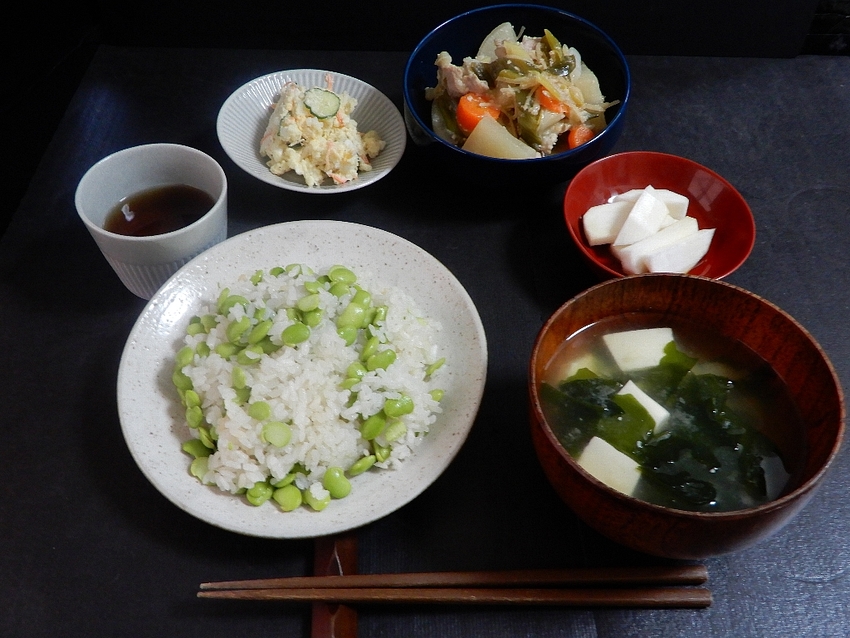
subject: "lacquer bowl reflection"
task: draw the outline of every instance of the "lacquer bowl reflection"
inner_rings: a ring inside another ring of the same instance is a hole
[[[716,228],[709,251],[688,274],[721,279],[738,269],[750,255],[755,241],[755,222],[748,204],[732,184],[712,170],[690,159],[670,154],[647,151],[629,151],[608,156],[591,163],[576,175],[566,190],[563,206],[565,220],[570,236],[586,262],[601,279],[626,276],[619,261],[607,245],[590,246],[582,228],[582,217],[590,207],[607,202],[614,196],[632,189],[642,189],[649,185],[657,189],[668,189],[689,198],[688,215],[696,219],[700,228]]]
[[[790,521],[807,503],[818,488],[839,449],[844,435],[844,403],[841,385],[826,354],[809,333],[788,314],[763,298],[727,283],[690,275],[650,274],[613,279],[597,285],[563,304],[542,327],[534,344],[529,373],[530,414],[532,437],[541,466],[555,490],[583,521],[608,538],[636,550],[658,556],[681,559],[700,559],[737,551],[768,538]],[[642,501],[612,489],[585,472],[560,444],[542,409],[539,390],[546,366],[566,339],[583,328],[606,318],[651,311],[673,319],[701,323],[704,329],[743,343],[769,364],[786,383],[804,426],[805,451],[794,488],[778,499],[753,508],[729,512],[703,513],[676,510]]]

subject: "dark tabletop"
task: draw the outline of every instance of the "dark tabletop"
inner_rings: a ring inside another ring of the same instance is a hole
[[[218,108],[233,90],[259,75],[287,68],[327,68],[358,77],[381,89],[401,108],[401,79],[407,53],[336,53],[102,47],[96,55],[0,245],[0,399],[4,408],[0,422],[0,636],[307,636],[310,616],[306,607],[200,600],[194,596],[201,581],[307,574],[312,568],[313,542],[248,538],[202,523],[174,506],[149,483],[135,465],[121,435],[115,397],[116,375],[124,341],[145,303],[123,288],[78,218],[72,201],[77,182],[91,164],[115,150],[147,142],[176,142],[196,147],[219,159],[229,177],[230,236],[261,225],[297,219],[335,219],[377,226],[411,240],[438,258],[459,278],[478,307],[489,340],[488,383],[477,420],[459,456],[437,482],[403,509],[359,530],[359,571],[372,572],[653,564],[662,562],[616,546],[580,523],[551,490],[535,460],[527,425],[526,368],[533,340],[544,319],[566,299],[596,282],[568,245],[560,209],[565,183],[529,191],[520,184],[489,183],[439,175],[412,143],[397,168],[378,184],[347,194],[318,197],[280,190],[248,176],[228,159],[214,132]],[[768,298],[800,321],[825,348],[842,379],[850,379],[850,273],[850,58],[771,59],[630,57],[634,90],[624,134],[616,150],[656,150],[686,156],[720,173],[741,191],[756,217],[757,237],[752,257],[727,280]],[[647,636],[845,636],[850,634],[850,449],[844,448],[817,496],[789,526],[764,543],[735,555],[706,560],[715,603],[706,610],[592,610],[503,607],[389,607],[360,609],[361,637],[396,636]]]

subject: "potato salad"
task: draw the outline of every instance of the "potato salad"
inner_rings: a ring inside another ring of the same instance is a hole
[[[292,170],[303,177],[308,187],[318,186],[328,177],[339,185],[357,178],[359,171],[372,170],[370,160],[378,156],[385,145],[375,130],[361,134],[357,129],[357,123],[351,116],[358,101],[344,92],[336,94],[330,85],[326,88],[316,87],[306,89],[293,82],[287,82],[282,88],[260,144],[260,154],[268,159],[267,163],[271,172],[280,176]]]
[[[440,137],[471,152],[509,159],[519,159],[539,157],[576,147],[592,139],[606,127],[605,111],[619,101],[606,102],[597,78],[584,62],[576,49],[560,43],[547,29],[541,37],[518,35],[512,24],[506,22],[496,27],[483,41],[476,56],[464,58],[460,66],[455,65],[450,54],[444,51],[437,55],[437,86],[426,89],[426,96],[432,103],[432,127]]]

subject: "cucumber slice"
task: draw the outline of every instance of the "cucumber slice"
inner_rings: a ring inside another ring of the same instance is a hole
[[[329,90],[318,88],[311,88],[305,92],[304,104],[314,116],[320,119],[325,119],[336,115],[340,107],[340,100],[339,96]]]

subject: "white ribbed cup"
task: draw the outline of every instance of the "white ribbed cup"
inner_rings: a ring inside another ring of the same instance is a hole
[[[119,151],[97,162],[85,173],[76,190],[75,202],[78,213],[103,254],[123,283],[131,292],[144,299],[150,299],[163,283],[183,265],[208,248],[224,240],[227,234],[227,181],[223,169],[213,158],[196,149],[178,144],[157,143],[133,147]],[[103,226],[108,213],[121,199],[147,189],[172,184],[185,184],[204,190],[216,200],[209,212],[192,224],[176,231],[147,237],[126,236],[106,231]]]

